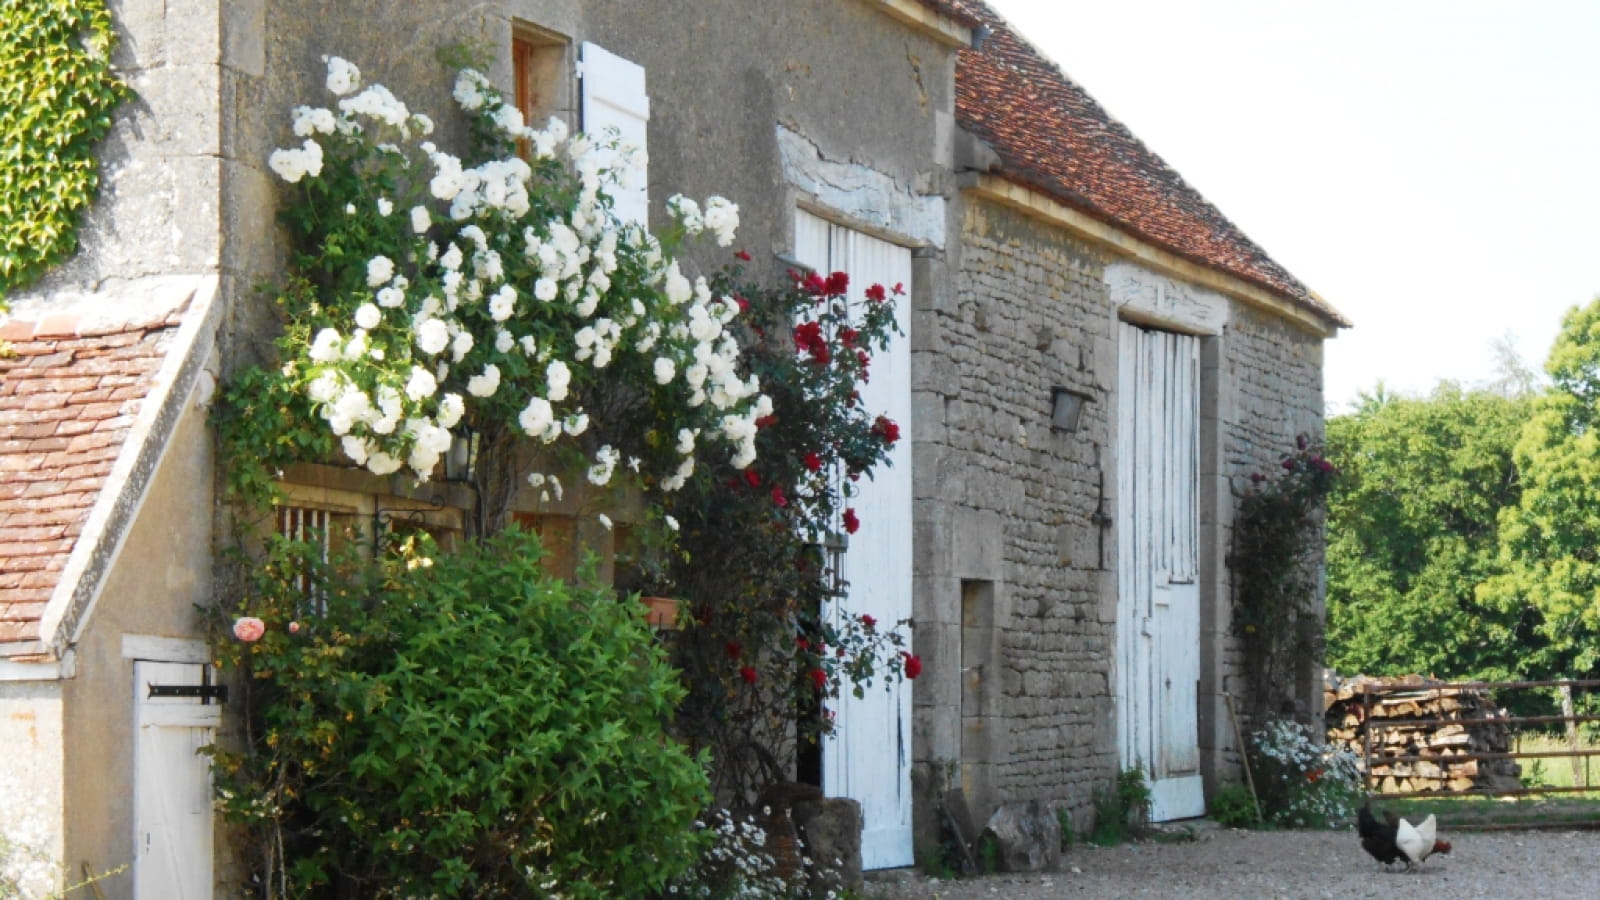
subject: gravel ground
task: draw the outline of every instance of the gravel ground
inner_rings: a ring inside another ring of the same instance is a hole
[[[1438,898],[1444,900],[1463,898],[1600,898],[1600,874],[1595,871],[1600,854],[1600,831],[1448,832],[1447,826],[1440,833],[1454,843],[1452,855],[1431,857],[1417,873],[1386,872],[1361,849],[1354,832],[1260,832],[1216,828],[1199,832],[1194,840],[1178,843],[1139,843],[1112,848],[1076,847],[1064,854],[1061,871],[1034,875],[997,875],[956,881],[928,879],[907,872],[881,873],[899,881],[868,884],[866,895],[883,900],[994,900],[1042,900],[1065,897],[1237,900],[1244,898]]]

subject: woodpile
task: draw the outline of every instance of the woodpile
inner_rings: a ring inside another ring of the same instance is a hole
[[[1370,789],[1382,793],[1441,791],[1495,790],[1520,787],[1520,766],[1512,759],[1477,759],[1478,754],[1511,753],[1514,738],[1508,726],[1508,712],[1497,707],[1487,690],[1440,686],[1417,675],[1387,679],[1362,676],[1342,681],[1331,675],[1325,680],[1324,702],[1329,744],[1346,747],[1358,758],[1363,774],[1370,764]],[[1372,692],[1370,721],[1364,716],[1363,687],[1382,687],[1386,690]]]

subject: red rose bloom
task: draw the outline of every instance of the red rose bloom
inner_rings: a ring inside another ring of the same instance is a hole
[[[755,668],[748,666],[740,667],[739,674],[746,684],[753,684],[757,682],[758,676]]]
[[[876,619],[869,614],[861,614],[860,620],[865,630],[870,633],[874,630],[876,623]]]
[[[766,415],[755,420],[754,424],[757,429],[762,429],[770,426],[777,421],[776,415]]]
[[[820,691],[826,687],[827,678],[826,674],[821,668],[814,668],[808,673],[815,691]]]
[[[840,327],[838,334],[841,344],[846,347],[853,347],[859,336],[859,331],[848,326]]]
[[[738,659],[742,654],[742,645],[736,641],[730,641],[725,644],[725,652],[730,659]]]
[[[736,258],[742,261],[750,261],[752,257],[747,251],[741,249],[735,253]]]
[[[887,444],[891,446],[900,439],[900,429],[897,423],[883,416],[879,416],[872,429],[874,433],[881,435]]]
[[[787,500],[781,486],[774,486],[772,490],[772,499],[775,505],[779,507],[783,507],[787,506]]]
[[[901,295],[905,293],[903,283],[896,283],[892,289],[892,293],[897,296]]]
[[[752,469],[747,469],[744,474],[745,480],[751,488],[759,487],[761,483],[761,478],[758,472]]]
[[[880,284],[874,284],[866,289],[865,296],[870,301],[877,302],[881,302],[885,301],[887,296],[885,288]]]
[[[835,296],[847,293],[849,280],[847,273],[841,272],[833,272],[828,277],[826,283],[826,294]]]
[[[807,293],[816,296],[822,295],[826,292],[828,284],[826,280],[820,274],[813,272],[806,276],[800,284],[801,289]]]
[[[843,515],[843,524],[847,532],[853,534],[860,528],[860,522],[853,508],[847,508]]]
[[[809,648],[809,642],[804,636],[798,636],[795,640],[796,647],[801,650],[805,650]]]
[[[904,658],[903,663],[903,670],[904,674],[907,679],[914,679],[920,675],[922,671],[922,663],[919,656],[905,651],[901,651]]]
[[[803,462],[805,467],[808,471],[815,472],[820,470],[822,463],[819,454],[814,451],[806,452]]]

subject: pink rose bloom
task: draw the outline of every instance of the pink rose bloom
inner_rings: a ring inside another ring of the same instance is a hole
[[[264,635],[266,628],[261,618],[246,616],[237,619],[233,627],[233,634],[240,640],[247,643],[257,641]]]
[[[289,633],[294,634],[298,633],[302,627],[298,621],[291,621],[288,626]]]

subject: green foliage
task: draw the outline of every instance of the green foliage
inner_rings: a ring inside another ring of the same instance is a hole
[[[1276,475],[1253,474],[1253,488],[1240,499],[1235,517],[1232,546],[1227,562],[1234,581],[1234,627],[1244,643],[1250,700],[1257,716],[1277,708],[1291,695],[1296,664],[1307,657],[1320,657],[1321,622],[1314,609],[1323,504],[1339,471],[1320,455],[1318,446],[1301,434],[1293,452],[1283,457]]]
[[[1211,817],[1221,825],[1236,828],[1251,828],[1261,824],[1252,792],[1246,785],[1235,783],[1222,785],[1213,797],[1211,803]]]
[[[260,368],[245,368],[223,386],[211,415],[218,432],[220,451],[229,494],[257,509],[267,508],[280,494],[277,478],[284,467],[296,461],[326,459],[334,453],[334,440],[328,430],[315,420],[309,399],[287,382]]]
[[[1085,838],[1086,842],[1098,846],[1114,846],[1130,840],[1146,828],[1149,818],[1151,794],[1142,770],[1138,767],[1121,771],[1111,788],[1096,791],[1094,826]]]
[[[619,603],[609,590],[570,587],[542,572],[537,538],[512,530],[453,555],[440,555],[420,537],[394,547],[376,563],[321,564],[313,547],[274,538],[266,558],[249,567],[250,589],[235,610],[265,623],[265,635],[251,643],[219,635],[219,659],[243,681],[247,734],[242,753],[216,753],[224,812],[257,830],[263,852],[257,875],[280,896],[635,897],[660,888],[694,862],[700,840],[690,825],[709,799],[703,767],[664,730],[682,688],[632,605]]]
[[[1280,718],[1252,735],[1249,748],[1251,768],[1266,824],[1291,828],[1334,828],[1348,822],[1363,795],[1362,782],[1355,756],[1346,749],[1331,747],[1318,738],[1310,727]]]
[[[0,239],[0,311],[5,294],[34,282],[51,266],[76,252],[78,222],[99,188],[99,166],[93,154],[96,144],[111,130],[113,110],[132,93],[110,66],[116,34],[103,0],[0,0],[0,220],[6,224]]]
[[[1366,396],[1354,412],[1328,421],[1329,451],[1342,473],[1329,498],[1327,565],[1328,590],[1327,659],[1340,672],[1378,675],[1431,674],[1444,678],[1499,679],[1535,676],[1536,649],[1546,643],[1534,633],[1531,610],[1487,605],[1476,597],[1476,586],[1501,572],[1495,522],[1502,510],[1518,505],[1521,489],[1511,452],[1534,401],[1530,398],[1504,396],[1443,385],[1427,398]]]
[[[1594,501],[1600,490],[1600,364],[1600,298],[1586,306],[1569,311],[1545,367],[1553,384],[1536,402],[1515,447],[1514,460],[1523,488],[1518,502],[1503,511],[1498,521],[1503,572],[1487,580],[1478,593],[1479,600],[1504,615],[1530,620],[1543,646],[1531,657],[1540,670],[1578,678],[1591,676],[1600,666],[1600,505]]]

